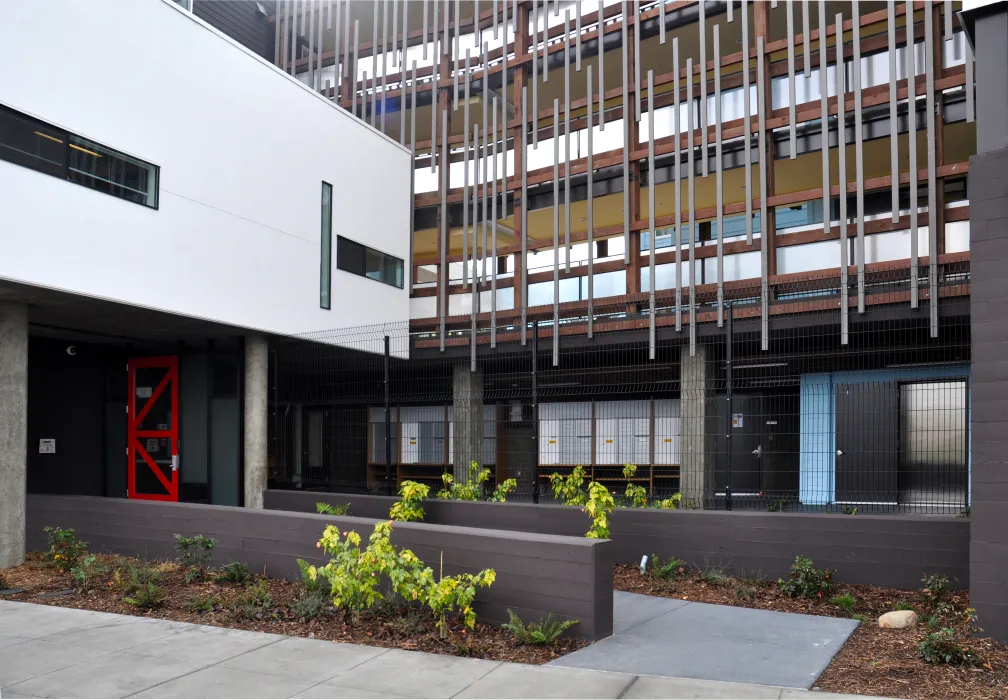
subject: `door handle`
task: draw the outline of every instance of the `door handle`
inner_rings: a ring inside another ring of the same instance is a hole
[[[757,448],[752,451],[752,454],[757,456],[761,456],[761,445],[758,445]]]
[[[836,451],[836,455],[839,456],[843,456],[844,453],[843,452],[841,449],[837,449]]]
[[[173,454],[171,458],[171,469],[173,472],[178,471],[179,467],[179,454]]]

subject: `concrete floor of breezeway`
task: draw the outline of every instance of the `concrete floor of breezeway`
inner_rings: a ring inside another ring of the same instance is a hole
[[[835,698],[847,697],[778,686],[733,683],[552,666],[532,666],[346,644],[18,602],[0,601],[0,698],[31,697],[288,697],[375,698],[379,697],[598,698]],[[640,625],[623,618],[619,638]],[[642,610],[642,606],[620,604],[622,609]]]
[[[551,662],[550,666],[578,668],[643,675],[670,676],[714,681],[739,682],[806,689],[811,687],[859,624],[854,620],[706,604],[616,591],[614,595],[614,634],[583,649]]]

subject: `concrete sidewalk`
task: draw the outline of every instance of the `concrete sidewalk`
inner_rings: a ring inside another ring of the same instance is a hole
[[[396,698],[400,697],[529,698],[832,698],[850,697],[769,686],[716,682],[498,662],[338,643],[0,600],[0,695],[4,698],[31,697],[211,697]]]

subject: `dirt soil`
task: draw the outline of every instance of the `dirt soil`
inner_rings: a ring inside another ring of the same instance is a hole
[[[859,617],[862,622],[815,684],[815,688],[829,692],[875,695],[917,700],[948,699],[1008,699],[1008,647],[969,631],[971,627],[984,624],[982,620],[971,622],[965,611],[969,608],[969,595],[963,591],[948,591],[934,608],[922,592],[866,586],[838,584],[836,593],[850,593],[856,600],[852,611],[847,612],[826,600],[807,600],[790,598],[780,591],[775,583],[755,577],[742,579],[684,569],[673,579],[659,580],[631,565],[618,565],[614,572],[614,589],[623,591],[700,602],[777,611],[836,617]],[[983,665],[975,667],[925,663],[919,656],[920,642],[931,629],[927,622],[941,628],[952,628],[962,633],[965,645],[982,659]],[[884,613],[894,610],[899,606],[911,606],[922,620],[916,628],[895,630],[878,628],[877,618]]]
[[[1,599],[91,610],[359,644],[503,661],[543,664],[585,646],[585,641],[563,637],[550,646],[519,645],[508,631],[477,621],[475,629],[469,630],[456,620],[449,619],[449,635],[443,640],[429,612],[380,602],[369,612],[355,616],[328,605],[314,620],[299,619],[290,608],[305,589],[301,583],[253,575],[246,584],[222,583],[207,580],[186,584],[183,566],[173,562],[157,562],[158,583],[165,595],[163,602],[153,609],[140,609],[124,600],[127,596],[114,579],[114,570],[126,572],[130,563],[140,565],[139,560],[111,555],[97,555],[108,568],[90,591],[81,591],[70,575],[61,573],[39,553],[30,553],[26,563],[18,567],[0,570],[0,577],[9,587],[26,589],[22,594],[0,596]],[[243,613],[237,605],[242,595],[260,584],[264,581],[272,602]],[[38,594],[73,589],[71,594],[41,599]],[[197,601],[203,604],[199,610],[193,607]]]

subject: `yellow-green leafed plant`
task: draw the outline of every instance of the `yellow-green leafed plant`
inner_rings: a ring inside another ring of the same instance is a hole
[[[476,618],[472,605],[478,587],[489,587],[495,580],[495,570],[487,569],[475,574],[461,574],[454,576],[444,577],[429,589],[427,603],[435,615],[442,638],[447,637],[446,613],[457,610],[465,625],[471,629],[474,627]]]
[[[648,504],[647,491],[643,486],[632,482],[627,484],[625,495],[630,507],[639,508],[646,508]],[[635,476],[637,468],[636,465],[630,464],[625,464],[623,470],[624,478],[631,479]]]
[[[554,497],[566,505],[585,506],[587,497],[584,487],[584,468],[579,465],[572,470],[571,474],[565,477],[557,473],[550,474],[550,484]]]
[[[677,509],[681,507],[682,499],[682,494],[678,492],[669,498],[656,501],[652,505],[653,508],[662,509]]]
[[[429,486],[408,480],[401,483],[399,493],[401,500],[395,503],[390,510],[390,519],[395,521],[410,522],[423,520],[425,513],[421,503],[428,496]]]
[[[515,478],[510,478],[499,484],[498,484],[489,500],[493,502],[506,502],[507,495],[516,490],[517,486],[517,482]]]
[[[586,534],[586,538],[601,539],[608,539],[610,535],[609,517],[616,505],[612,495],[604,485],[593,481],[589,486],[588,499],[583,509],[593,520],[592,526]]]
[[[486,468],[481,469],[476,461],[472,461],[469,467],[468,480],[464,483],[457,483],[452,474],[446,473],[442,475],[444,486],[437,494],[438,499],[478,501],[482,493],[483,484],[489,480],[490,470]]]

